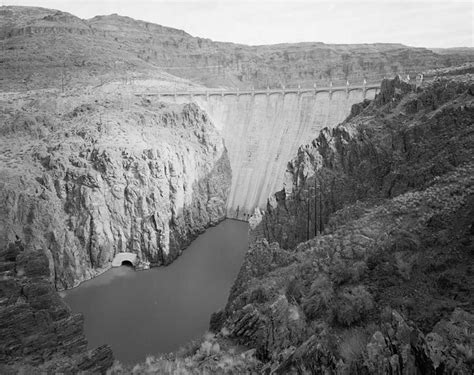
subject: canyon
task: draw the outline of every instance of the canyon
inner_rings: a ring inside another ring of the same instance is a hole
[[[472,329],[474,308],[468,285],[472,285],[473,203],[473,50],[432,50],[395,44],[339,45],[304,43],[267,46],[246,46],[193,37],[186,32],[116,15],[83,20],[65,12],[40,8],[1,6],[0,15],[2,45],[0,105],[0,373],[51,372],[73,373],[196,373],[371,373],[468,373],[472,368]],[[132,254],[136,269],[170,265],[201,232],[227,218],[250,222],[249,247],[225,307],[210,316],[210,333],[171,354],[153,356],[135,366],[115,361],[109,345],[88,349],[81,315],[73,312],[57,294],[101,274],[126,259],[116,255]],[[233,95],[191,95],[209,90]],[[365,81],[374,84],[367,90],[353,87]],[[414,75],[425,72],[423,85]],[[282,93],[285,87],[306,89]],[[158,95],[180,91],[189,95]]]
[[[158,78],[167,80],[172,75],[188,79],[209,87],[275,88],[295,86],[312,87],[315,82],[321,86],[333,81],[335,85],[349,82],[362,82],[365,77],[370,82],[379,82],[386,76],[414,74],[431,69],[459,65],[473,60],[473,50],[432,50],[385,43],[344,45],[317,43],[280,44],[267,46],[250,46],[212,41],[204,38],[194,37],[183,31],[118,15],[98,16],[87,21],[65,12],[43,8],[4,6],[0,9],[1,24],[0,37],[3,41],[1,82],[3,87],[13,90],[59,87],[66,85],[98,85],[112,80]]]
[[[466,73],[466,68],[438,71],[436,79],[420,88],[398,79],[383,81],[380,92],[373,100],[354,105],[349,117],[333,129],[323,129],[318,137],[300,148],[287,167],[287,187],[271,196],[265,210],[256,212],[250,219],[249,247],[225,308],[212,315],[210,325],[212,333],[203,337],[201,341],[169,355],[156,355],[133,367],[136,373],[175,372],[305,374],[354,374],[471,373],[472,369],[474,307],[471,295],[474,235],[472,220],[474,214],[473,145],[474,73],[472,65]],[[124,374],[132,370],[125,365],[116,363],[111,370],[113,374]]]
[[[344,91],[295,94],[250,95],[228,96],[212,96],[207,100],[197,98],[196,101],[209,115],[216,127],[223,136],[228,153],[233,174],[231,187],[227,203],[227,217],[248,220],[257,208],[264,208],[270,195],[283,187],[285,172],[288,162],[296,152],[299,146],[308,142],[325,127],[333,127],[347,117],[353,104],[374,97],[376,90],[368,90],[366,94],[360,90],[355,90],[348,93]]]
[[[371,102],[356,105],[351,116],[333,130],[326,129],[307,146],[301,147],[287,170],[290,185],[270,198],[266,211],[252,219],[252,244],[225,309],[214,316],[215,328],[254,348],[258,356],[273,373],[403,373],[469,373],[472,369],[472,356],[468,348],[472,348],[473,338],[468,332],[473,322],[473,305],[469,286],[473,284],[472,262],[473,238],[472,224],[473,210],[473,74],[442,76],[419,91],[401,80],[383,81],[380,94]]]

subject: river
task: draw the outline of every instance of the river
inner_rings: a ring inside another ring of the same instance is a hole
[[[117,359],[125,363],[135,363],[144,360],[148,354],[168,353],[177,349],[191,340],[202,336],[208,328],[211,314],[225,305],[231,286],[237,275],[248,245],[247,233],[248,223],[232,220],[225,220],[218,225],[207,230],[192,242],[179,258],[167,267],[160,267],[138,272],[126,266],[114,268],[91,280],[84,282],[80,286],[65,293],[65,300],[74,311],[83,313],[85,320],[85,333],[91,348],[104,344],[110,344]]]

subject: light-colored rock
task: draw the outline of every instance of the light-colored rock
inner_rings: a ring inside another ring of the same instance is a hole
[[[74,97],[46,97],[42,99],[14,99],[0,130],[3,136],[0,140],[0,243],[8,243],[19,237],[27,248],[44,248],[49,258],[51,273],[58,289],[69,288],[110,268],[116,254],[126,252],[136,254],[139,263],[145,265],[169,264],[201,231],[225,218],[225,205],[230,184],[230,170],[226,151],[221,137],[205,114],[194,104],[167,106],[158,101],[153,102],[139,99],[129,102],[117,95],[98,97],[79,93]],[[55,101],[58,112],[51,114],[47,101]]]
[[[120,267],[124,261],[129,262],[133,265],[136,266],[138,262],[138,259],[137,254],[132,253],[128,252],[124,252],[116,254],[112,262],[112,267]]]

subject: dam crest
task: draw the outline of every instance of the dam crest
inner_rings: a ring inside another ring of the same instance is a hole
[[[325,87],[317,87],[314,84],[313,88],[302,88],[299,86],[296,88],[287,88],[275,89],[257,90],[253,89],[249,90],[241,90],[237,89],[233,90],[219,89],[200,90],[170,91],[140,93],[134,94],[137,96],[178,97],[188,97],[192,98],[196,96],[204,96],[208,98],[211,96],[234,96],[249,95],[253,96],[258,95],[268,95],[307,94],[329,93],[330,95],[335,92],[344,92],[348,95],[351,91],[362,91],[365,97],[368,90],[375,90],[375,92],[380,88],[380,84],[375,84],[351,85],[348,83],[344,86],[333,87],[332,85]]]

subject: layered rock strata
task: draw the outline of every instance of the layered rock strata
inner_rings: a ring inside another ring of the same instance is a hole
[[[0,286],[0,372],[5,374],[12,373],[76,373],[80,372],[93,373],[104,373],[113,364],[113,353],[107,345],[88,351],[83,329],[83,317],[79,314],[73,314],[55,290],[49,279],[50,274],[48,260],[43,250],[25,250],[21,242],[17,241],[0,250],[0,271],[1,275]]]
[[[17,98],[4,107],[0,146],[1,177],[0,190],[0,241],[5,244],[19,238],[27,249],[43,248],[47,254],[54,283],[60,289],[69,288],[109,268],[115,255],[120,252],[131,252],[137,254],[141,267],[167,264],[177,257],[196,235],[225,217],[225,208],[231,177],[228,157],[222,139],[206,115],[195,105],[165,105],[160,102],[139,99],[131,103],[118,96],[99,97],[84,95],[58,97],[45,95],[42,99],[30,97]]]
[[[352,45],[315,43],[280,44],[265,46],[251,46],[219,42],[192,36],[184,31],[116,15],[98,16],[88,20],[83,20],[68,13],[44,8],[4,6],[0,10],[0,37],[4,46],[2,57],[2,84],[10,90],[18,90],[55,87],[62,88],[79,84],[100,84],[109,80],[126,80],[137,78],[159,77],[163,71],[213,87],[257,87],[262,88],[300,85],[310,87],[315,83],[328,85],[329,81],[345,84],[347,78],[351,82],[361,82],[364,78],[378,82],[385,76],[392,76],[399,73],[414,75],[426,69],[456,65],[473,59],[473,51],[444,50],[441,55],[428,49],[381,43]]]

